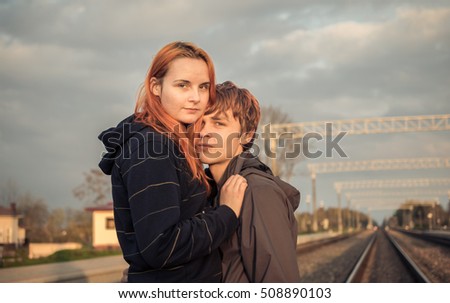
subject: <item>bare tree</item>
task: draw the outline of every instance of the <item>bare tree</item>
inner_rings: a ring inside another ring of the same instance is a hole
[[[53,210],[52,210],[50,214],[46,223],[46,229],[48,233],[50,243],[51,242],[66,242],[66,232],[67,234],[66,227],[66,213],[64,209],[58,208]]]
[[[16,203],[17,211],[21,216],[20,223],[26,230],[26,237],[29,242],[37,243],[48,242],[65,242],[69,241],[80,242],[86,245],[90,245],[92,238],[92,226],[91,213],[82,210],[64,209],[59,208],[49,211],[48,207],[44,200],[36,197],[29,193],[21,194],[15,182],[10,180],[0,187],[0,204],[7,205],[11,203]],[[94,177],[91,176],[85,180],[89,182]],[[94,172],[93,176],[98,176]],[[109,188],[109,184],[104,187]]]
[[[27,238],[32,242],[46,242],[50,239],[48,230],[47,229],[47,222],[49,215],[48,208],[46,204],[42,199],[34,197],[31,194],[27,193],[28,194],[22,195],[18,198],[17,211],[23,216],[22,223],[26,230]]]
[[[92,219],[91,214],[85,211],[79,210],[68,209],[66,212],[66,217],[67,221],[66,232],[67,241],[79,242],[85,245],[91,245],[92,241]]]
[[[284,179],[289,180],[294,174],[294,168],[302,159],[301,153],[296,153],[295,150],[296,147],[298,152],[301,141],[290,138],[289,134],[285,134],[284,136],[275,138],[275,151],[266,136],[264,139],[262,134],[255,142],[259,149],[259,156],[262,161],[271,168],[274,173]],[[288,123],[292,122],[288,114],[275,107],[271,106],[266,107],[262,106],[261,109],[261,118],[259,128],[259,132],[262,133],[268,131],[268,124],[274,124]],[[271,157],[266,151],[274,153],[276,157]]]
[[[88,205],[100,205],[105,204],[111,200],[111,187],[109,178],[99,169],[91,169],[88,173],[84,173],[85,177],[84,182],[75,188],[73,191],[74,196]]]

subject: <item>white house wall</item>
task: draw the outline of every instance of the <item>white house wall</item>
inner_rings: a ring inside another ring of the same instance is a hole
[[[0,244],[14,244],[18,245],[21,244],[21,240],[19,236],[18,217],[14,216],[7,216],[3,215],[1,216],[0,217]]]
[[[96,247],[119,246],[118,242],[115,228],[107,229],[106,225],[107,219],[113,219],[113,211],[93,211],[93,246]]]

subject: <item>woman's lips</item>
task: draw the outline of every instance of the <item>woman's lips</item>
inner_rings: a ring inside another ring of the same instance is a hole
[[[187,112],[192,113],[196,113],[201,109],[195,108],[184,108]]]

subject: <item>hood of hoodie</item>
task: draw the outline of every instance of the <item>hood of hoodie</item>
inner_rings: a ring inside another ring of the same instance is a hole
[[[297,209],[300,203],[301,194],[297,189],[288,183],[276,176],[274,176],[270,168],[259,160],[259,159],[248,152],[244,152],[239,155],[233,158],[230,162],[224,174],[219,182],[218,187],[220,189],[228,178],[234,174],[239,174],[245,177],[251,174],[255,174],[271,179],[283,190],[292,206],[294,210]]]
[[[134,115],[131,115],[120,122],[116,127],[112,127],[100,133],[97,139],[101,140],[105,147],[106,151],[107,152],[103,153],[101,161],[99,163],[100,168],[105,174],[110,175],[115,161],[120,155],[126,142],[138,132],[147,127],[146,125],[134,122]]]

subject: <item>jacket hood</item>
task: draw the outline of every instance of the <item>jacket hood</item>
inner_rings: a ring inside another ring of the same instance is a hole
[[[109,128],[98,135],[98,139],[102,141],[107,151],[103,153],[102,158],[99,164],[100,169],[106,174],[110,175],[111,174],[115,159],[121,156],[122,150],[123,152],[123,147],[129,139],[144,128],[146,127],[146,125],[134,122],[134,114],[122,120],[116,127]]]
[[[218,185],[220,189],[227,179],[234,174],[239,174],[245,177],[251,174],[255,174],[271,179],[283,190],[292,206],[294,210],[297,209],[300,203],[301,194],[297,189],[288,183],[284,181],[277,176],[274,176],[270,168],[259,160],[259,159],[248,152],[244,152],[239,155],[233,158],[230,162],[227,168]]]

